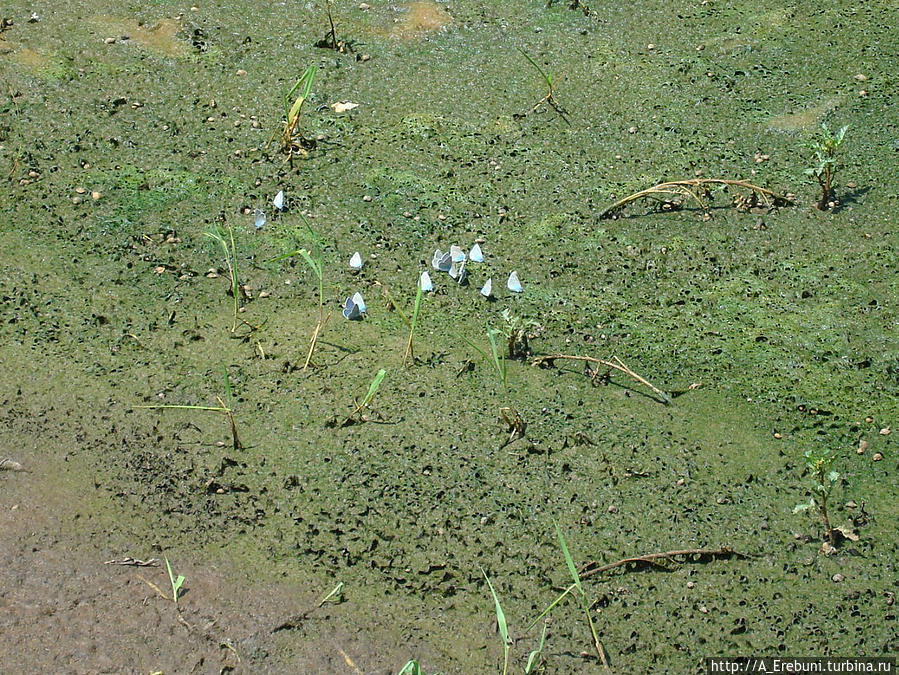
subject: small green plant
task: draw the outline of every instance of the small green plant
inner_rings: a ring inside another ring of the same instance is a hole
[[[168,574],[171,583],[172,593],[172,598],[177,608],[179,593],[186,578],[182,575],[178,575],[176,579],[167,557],[165,557],[165,561]]]
[[[525,58],[538,72],[543,79],[547,87],[547,92],[532,108],[528,114],[535,112],[541,106],[546,104],[552,107],[562,118],[567,120],[564,111],[555,99],[554,90],[556,84],[562,77],[556,77],[552,74],[548,73],[525,51],[519,47],[518,50]]]
[[[804,453],[805,461],[805,470],[812,480],[812,493],[808,501],[796,505],[793,509],[793,514],[808,510],[817,510],[824,524],[826,537],[831,547],[836,547],[836,538],[830,520],[828,509],[828,500],[833,489],[840,480],[840,474],[832,468],[839,456],[839,450],[821,450],[809,449]]]
[[[590,610],[591,604],[587,596],[569,550],[564,535],[556,523],[555,528],[559,544],[564,556],[567,567],[573,583],[548,606],[530,625],[527,630],[531,629],[567,596],[571,593],[575,593],[579,601],[587,621],[594,649],[605,670],[610,670],[603,646],[599,639]]]
[[[356,422],[355,418],[365,407],[369,405],[374,398],[386,374],[386,370],[382,368],[377,372],[372,381],[366,394],[350,415],[346,418],[341,426],[347,426]],[[364,421],[360,414],[359,421]]]
[[[319,337],[330,316],[325,317],[324,310],[323,287],[323,248],[321,239],[306,221],[306,226],[314,243],[312,249],[302,248],[272,259],[267,262],[277,262],[296,256],[300,256],[312,270],[318,282],[318,299],[319,305],[318,320],[310,339],[308,352],[302,370],[308,369]]]
[[[502,333],[506,341],[506,355],[512,359],[524,359],[531,355],[529,340],[531,331],[540,328],[539,324],[532,320],[526,320],[514,314],[507,308],[502,313],[504,324]]]
[[[497,377],[504,390],[507,384],[507,372],[505,352],[500,346],[500,342],[496,337],[505,335],[501,329],[490,328],[488,324],[486,331],[490,347],[490,353],[480,347],[471,340],[464,336],[458,335],[459,338],[466,343],[486,360],[490,360],[494,368]]]
[[[319,601],[318,607],[322,607],[325,603],[330,602],[337,604],[341,603],[343,598],[342,595],[344,584],[344,582],[338,582],[334,588]]]
[[[235,333],[239,320],[238,315],[243,292],[238,280],[238,276],[233,229],[229,224],[226,229],[219,224],[214,224],[209,227],[204,234],[210,239],[218,243],[224,254],[230,281],[230,293],[233,299],[233,320],[231,332]]]
[[[844,139],[848,126],[843,126],[834,134],[825,123],[821,123],[820,134],[808,145],[813,154],[813,165],[805,170],[806,174],[812,176],[817,180],[822,192],[817,208],[823,211],[831,209],[837,202],[833,187],[833,182],[836,171],[836,154]]]
[[[508,667],[510,652],[512,641],[509,635],[507,622],[497,594],[489,578],[483,570],[482,571],[494,601],[494,606],[498,628],[503,645],[504,659],[502,674],[506,675]]]
[[[280,140],[282,152],[288,154],[288,159],[292,159],[295,153],[306,154],[309,142],[296,134],[302,107],[310,95],[312,86],[317,70],[316,66],[309,66],[285,96],[284,100],[285,120]]]
[[[540,664],[542,653],[545,643],[548,624],[544,622],[543,628],[540,640],[536,649],[531,651],[528,658],[524,672],[524,675],[531,675],[535,673]]]
[[[230,378],[226,367],[222,366],[224,377],[225,398],[230,402],[226,405],[222,397],[217,396],[216,399],[219,404],[218,406],[178,405],[136,405],[131,407],[138,409],[149,409],[190,410],[195,410],[213,412],[219,413],[225,416],[228,421],[232,437],[233,450],[242,450],[244,447],[239,438],[233,413],[232,401],[233,399]]]

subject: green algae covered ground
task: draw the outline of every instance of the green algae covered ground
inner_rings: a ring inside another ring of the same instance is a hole
[[[331,8],[345,53],[314,47],[329,29],[322,4],[101,2],[6,6],[0,42],[0,171],[1,452],[33,472],[0,472],[8,549],[20,552],[13,568],[30,568],[25,526],[92,559],[168,557],[188,569],[221,569],[218,588],[189,571],[182,612],[206,606],[278,607],[271,623],[202,629],[229,645],[227,666],[250,672],[396,672],[413,657],[430,673],[502,672],[502,649],[485,572],[501,597],[513,638],[511,673],[522,670],[541,633],[531,622],[571,581],[553,528],[558,524],[578,565],[673,550],[731,548],[749,557],[682,557],[662,568],[619,568],[583,582],[613,672],[701,672],[703,657],[723,655],[896,655],[896,495],[899,352],[897,194],[896,11],[888,1],[856,5],[642,1],[611,6],[453,1],[436,4],[335,3]],[[732,193],[716,192],[710,209],[659,210],[641,201],[609,221],[598,216],[614,200],[659,182],[693,177],[742,178],[795,199],[793,207],[731,209]],[[87,672],[109,665],[115,670],[183,672],[197,663],[197,643],[173,645],[175,614],[160,625],[131,625],[149,649],[136,657],[101,630],[89,652],[65,663]],[[526,328],[531,352],[619,359],[673,398],[669,406],[620,371],[589,379],[581,362],[557,360],[551,369],[509,359],[504,384],[493,364],[487,331],[508,326],[504,313]],[[572,598],[553,610],[541,661],[548,674],[600,671],[583,615]],[[791,512],[810,495],[803,452],[839,450],[830,518],[858,534],[829,556],[819,553],[824,528],[812,513]],[[820,213],[806,146],[823,123],[850,127],[838,158],[837,209]],[[312,148],[289,164],[271,140],[283,127],[284,95],[310,64],[318,71],[298,128]],[[301,258],[273,259],[314,243],[307,222],[321,238],[326,322],[309,370],[301,369],[318,315],[317,282]],[[462,287],[429,266],[434,251],[479,240],[486,256]],[[215,224],[234,230],[238,274],[247,296],[234,334],[225,256],[203,232]],[[436,286],[423,300],[412,364],[402,360],[418,274],[428,268]],[[139,408],[150,405],[217,406],[228,394],[244,449],[233,449],[226,419],[214,412]],[[387,373],[362,423],[342,426],[380,367]],[[14,611],[4,627],[11,640],[65,642],[65,634],[35,635]],[[560,113],[538,103],[546,86],[521,49],[553,77]],[[341,304],[358,290],[367,302],[364,321],[344,321]],[[58,666],[45,652],[24,650],[26,671]],[[110,594],[104,601],[127,617],[141,599]],[[506,407],[526,424],[524,437],[509,442]],[[306,612],[340,581],[343,601]],[[41,498],[54,518],[17,505]],[[521,275],[521,295],[504,287],[512,269]],[[9,579],[3,606],[18,607],[14,581]],[[276,214],[270,200],[283,188],[288,209]],[[497,298],[488,302],[477,291],[489,276]],[[63,562],[30,576],[65,575]],[[347,263],[357,249],[366,263],[357,273]],[[266,211],[267,225],[254,230],[255,208]],[[300,613],[289,629],[270,629]]]

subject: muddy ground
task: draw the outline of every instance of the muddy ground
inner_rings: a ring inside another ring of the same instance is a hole
[[[534,621],[571,582],[556,526],[578,566],[673,550],[736,551],[622,566],[583,579],[585,599],[612,672],[702,672],[702,658],[719,655],[896,655],[896,405],[899,389],[897,189],[896,10],[886,1],[852,7],[773,3],[638,2],[612,6],[531,2],[333,3],[334,37],[322,3],[180,5],[162,2],[9,3],[2,9],[0,136],[0,460],[0,669],[4,672],[277,672],[396,673],[412,658],[428,673],[503,672],[503,650],[486,575],[496,589],[512,635],[509,672],[520,672],[548,626],[538,668],[547,673],[599,672],[601,665],[577,597],[567,597],[542,621]],[[662,181],[699,178],[744,179],[790,201],[775,207],[736,187],[635,202],[606,220],[609,204]],[[836,452],[828,515],[846,534],[828,551],[816,511],[793,512],[815,489],[802,453]],[[805,173],[822,122],[848,131],[838,153],[834,205],[821,212],[817,182]],[[485,255],[461,285],[431,266],[434,250],[479,243]],[[317,67],[309,98],[301,109],[291,158],[279,149],[289,92],[307,67]],[[423,296],[410,358],[404,358],[419,274],[427,268],[436,288]],[[553,353],[627,364],[644,382],[606,365],[563,359],[534,364]],[[344,302],[359,291],[368,307],[361,321],[343,319]],[[354,415],[379,368],[386,373],[372,400]],[[320,312],[326,319],[308,368],[303,367]],[[232,260],[209,235],[216,229],[235,243]],[[300,254],[303,246],[321,263],[322,284]],[[174,603],[165,558],[184,584]],[[242,287],[235,317],[228,262]],[[522,281],[520,294],[505,285],[514,269]],[[223,412],[198,407],[231,409],[239,445]],[[357,250],[365,263],[360,271],[347,264]],[[477,292],[492,277],[493,299]],[[284,211],[271,202],[283,189]]]

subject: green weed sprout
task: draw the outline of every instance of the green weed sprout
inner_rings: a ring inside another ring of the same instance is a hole
[[[550,106],[565,120],[565,113],[554,97],[554,89],[555,85],[560,78],[557,78],[553,75],[548,73],[525,51],[519,47],[518,50],[525,58],[538,72],[546,84],[547,88],[547,92],[532,108],[529,112],[533,114],[541,105],[546,104]]]
[[[323,246],[320,238],[307,221],[306,226],[314,242],[313,250],[303,248],[271,259],[267,262],[277,262],[296,256],[300,256],[312,270],[318,282],[318,290],[319,310],[318,321],[310,338],[309,347],[303,368],[304,371],[309,367],[318,339],[330,315],[326,318],[324,314],[323,283]]]
[[[473,349],[480,354],[483,358],[491,361],[498,379],[504,389],[506,388],[507,380],[507,371],[505,353],[496,337],[506,335],[501,329],[494,329],[487,326],[486,331],[490,346],[490,354],[473,342],[464,336],[459,335],[458,337],[465,342]]]
[[[556,531],[561,550],[562,550],[569,573],[574,582],[542,612],[536,617],[527,630],[532,628],[567,596],[571,593],[576,594],[586,617],[594,649],[606,671],[610,671],[605,651],[599,638],[591,614],[589,601],[570,553],[564,536],[559,526],[555,524]]]
[[[238,277],[233,229],[229,224],[227,230],[217,223],[209,227],[204,234],[209,238],[218,243],[224,254],[229,274],[230,286],[230,292],[233,298],[233,321],[231,333],[235,332],[239,321],[238,314],[239,313],[242,290],[239,284]]]
[[[136,405],[131,407],[135,409],[148,409],[193,410],[213,412],[219,413],[224,415],[228,421],[232,437],[233,450],[242,450],[244,447],[239,438],[233,413],[231,401],[233,400],[230,379],[226,368],[223,365],[225,388],[225,398],[230,402],[226,405],[222,398],[217,396],[216,399],[219,404],[218,406],[180,405]]]
[[[344,582],[338,582],[334,588],[318,602],[318,606],[321,607],[327,602],[340,603],[342,600],[342,593],[344,585]]]
[[[837,201],[833,190],[833,181],[836,169],[836,153],[843,141],[849,125],[841,127],[836,133],[831,132],[826,123],[822,123],[819,135],[808,145],[813,153],[813,165],[805,170],[806,174],[814,177],[818,182],[822,192],[817,208],[822,211],[832,208]]]
[[[178,605],[178,596],[185,579],[184,575],[178,575],[176,579],[167,557],[165,557],[166,566],[172,589],[172,598],[176,606]]]
[[[537,649],[530,651],[524,672],[524,675],[532,675],[540,665],[540,661],[545,643],[546,635],[548,624],[544,622],[542,634]]]
[[[305,152],[301,145],[295,142],[296,129],[298,125],[300,113],[304,103],[309,97],[311,89],[317,70],[316,66],[309,66],[285,96],[284,103],[286,117],[281,136],[281,152],[286,152],[291,160],[296,151]]]
[[[512,643],[509,635],[507,622],[497,594],[489,578],[482,569],[482,572],[487,582],[494,601],[494,605],[498,629],[503,643],[504,659],[502,674],[506,675],[508,667],[510,650]]]
[[[372,381],[366,394],[361,401],[349,416],[345,420],[341,426],[347,426],[354,423],[354,417],[361,412],[364,408],[370,404],[377,392],[386,374],[386,370],[382,368],[377,372]]]
[[[412,659],[406,663],[398,673],[397,675],[425,675],[425,674],[420,665],[416,660]]]
[[[834,530],[831,526],[828,510],[828,500],[833,489],[840,479],[840,474],[832,468],[839,455],[837,450],[821,450],[809,449],[803,454],[806,460],[805,469],[812,479],[812,494],[808,501],[796,505],[793,509],[793,514],[812,509],[817,510],[825,526],[825,534],[831,547],[836,545]]]

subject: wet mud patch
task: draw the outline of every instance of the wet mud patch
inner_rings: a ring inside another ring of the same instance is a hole
[[[186,41],[183,29],[179,21],[168,18],[162,18],[151,24],[132,18],[109,16],[95,16],[88,20],[97,35],[103,40],[112,40],[127,45],[132,44],[159,55],[171,57],[184,57],[191,53],[191,45]]]

